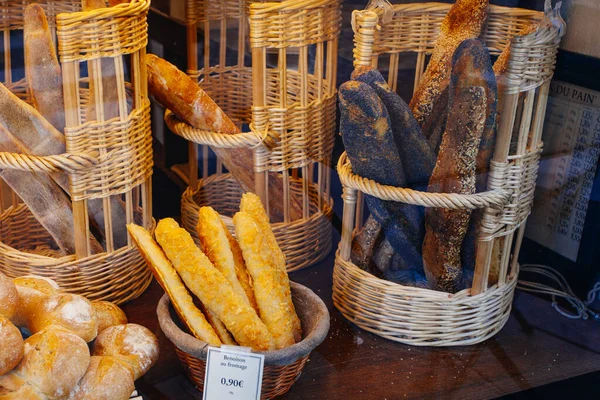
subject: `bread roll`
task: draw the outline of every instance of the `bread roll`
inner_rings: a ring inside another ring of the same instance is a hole
[[[59,286],[52,280],[47,278],[35,276],[16,277],[13,281],[18,294],[18,309],[11,320],[15,326],[29,328],[29,317],[34,313],[34,308],[39,301],[59,291]]]
[[[42,393],[50,398],[62,398],[67,396],[75,387],[84,374],[90,362],[90,356],[88,347],[84,340],[71,332],[59,327],[51,327],[35,334],[25,340],[24,356],[21,362],[14,371],[19,376],[37,387]]]
[[[92,356],[89,365],[85,374],[74,390],[67,399],[72,400],[126,400],[130,398],[131,394],[135,389],[134,385],[133,372],[129,365],[115,357],[107,356]]]
[[[131,367],[134,375],[134,380],[138,379],[150,369],[158,359],[159,355],[159,347],[158,340],[151,331],[141,325],[133,324],[128,324],[110,327],[106,329],[99,335],[94,343],[92,353],[95,356],[113,356],[126,363]]]
[[[254,309],[243,300],[233,289],[222,273],[215,268],[207,257],[196,245],[189,233],[178,225],[172,218],[167,218],[160,221],[157,225],[155,233],[158,242],[187,286],[200,300],[207,308],[214,312],[225,325],[240,345],[250,347],[256,350],[268,350],[274,348],[273,339],[267,328]]]
[[[232,286],[235,292],[239,294],[244,300],[256,310],[256,304],[253,292],[247,293],[238,278],[238,274],[245,272],[246,268],[242,259],[235,260],[232,248],[228,239],[228,231],[218,213],[211,207],[205,207],[199,208],[198,217],[197,232],[204,251],[207,256],[216,268],[222,273]],[[248,281],[247,272],[242,279]]]
[[[128,321],[125,313],[118,306],[113,303],[106,301],[100,301],[96,300],[91,302],[97,322],[98,326],[98,334],[104,330],[109,327],[118,325],[127,324]]]
[[[14,314],[17,312],[18,302],[18,293],[15,285],[10,278],[0,272],[0,316],[3,316],[9,319],[13,318]]]
[[[11,372],[3,376],[0,376],[0,400],[47,400],[46,396],[40,393],[39,389],[13,372]]]
[[[141,255],[143,256],[156,279],[170,299],[175,309],[192,334],[197,338],[213,346],[219,346],[222,344],[220,339],[214,329],[209,323],[201,311],[195,306],[191,296],[172,265],[160,247],[153,239],[150,233],[142,227],[134,224],[128,224],[127,228]]]
[[[67,293],[55,293],[41,300],[33,308],[33,312],[30,316],[30,320],[29,327],[32,333],[38,332],[52,325],[60,326],[72,332],[83,339],[87,342],[91,341],[97,336],[98,330],[98,325],[95,316],[94,310],[90,302],[84,297],[79,295]]]
[[[236,229],[236,234],[249,272],[254,283],[255,295],[261,318],[266,325],[273,337],[276,348],[284,348],[293,344],[301,338],[300,322],[296,314],[292,301],[289,281],[285,267],[278,264],[278,258],[270,246],[262,225],[250,214],[242,211],[236,213],[233,219]]]
[[[23,356],[24,345],[22,336],[18,328],[14,325],[4,316],[0,315],[0,376],[5,374],[14,368],[19,362]]]

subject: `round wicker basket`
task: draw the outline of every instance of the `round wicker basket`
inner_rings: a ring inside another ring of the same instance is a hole
[[[0,153],[0,168],[40,174],[65,173],[69,176],[69,190],[73,207],[73,227],[75,234],[75,254],[69,255],[57,250],[55,241],[36,219],[26,205],[2,183],[0,201],[0,271],[11,277],[33,274],[53,279],[66,291],[81,294],[92,300],[105,300],[120,304],[139,296],[150,284],[152,276],[136,248],[128,245],[117,248],[112,239],[115,229],[125,230],[125,223],[135,222],[152,230],[154,225],[151,211],[152,138],[150,128],[149,102],[144,81],[146,67],[142,60],[147,42],[147,14],[150,4],[149,0],[137,0],[114,7],[82,12],[80,1],[47,1],[38,2],[44,10],[56,42],[62,70],[66,126],[65,131],[66,153],[40,157],[26,154]],[[4,84],[20,98],[30,102],[27,79],[14,80],[23,64],[18,51],[11,51],[10,46],[22,39],[24,9],[34,1],[6,1],[1,4],[4,44]],[[116,80],[123,83],[114,90],[119,92],[119,115],[106,121],[100,116],[93,121],[84,121],[90,94],[89,85],[92,80],[97,88],[102,86],[101,76],[85,78],[81,71],[98,69],[106,61],[114,68]],[[91,254],[89,212],[85,202],[101,202],[105,228],[105,252]],[[115,220],[109,206],[122,205],[124,220]]]
[[[335,305],[345,317],[364,329],[391,340],[418,346],[450,346],[474,344],[490,338],[503,327],[509,316],[519,268],[517,260],[524,232],[525,223],[531,209],[541,147],[541,135],[549,85],[552,77],[562,30],[560,26],[543,21],[535,32],[520,36],[514,36],[533,21],[542,21],[544,13],[527,10],[490,6],[488,20],[481,38],[493,54],[498,54],[510,40],[511,50],[504,94],[506,104],[498,130],[495,155],[490,166],[488,191],[471,195],[443,193],[429,193],[382,185],[354,174],[345,152],[339,160],[338,171],[343,187],[344,208],[342,238],[336,255],[333,280],[333,299]],[[478,255],[472,287],[453,294],[402,285],[378,278],[354,265],[350,260],[353,235],[362,227],[363,215],[362,193],[382,199],[427,207],[454,209],[483,209],[483,221],[479,240]],[[354,12],[355,50],[355,65],[376,65],[389,59],[391,87],[396,90],[399,54],[403,52],[417,52],[415,87],[423,73],[427,54],[431,54],[442,20],[452,5],[439,3],[391,5],[388,10],[367,10]],[[490,283],[491,250],[496,244],[500,249],[497,282]],[[385,11],[387,23],[379,20]]]
[[[261,394],[261,399],[270,399],[283,394],[288,391],[300,375],[312,351],[324,340],[328,333],[330,321],[328,310],[322,300],[311,290],[294,282],[290,282],[293,299],[297,314],[301,321],[303,333],[303,340],[291,346],[281,350],[262,352],[265,356],[265,365],[263,375]],[[187,376],[196,384],[199,390],[203,391],[206,365],[207,344],[195,338],[182,330],[174,320],[175,313],[172,309],[168,296],[164,294],[159,303],[157,309],[158,318],[161,329],[173,344]]]

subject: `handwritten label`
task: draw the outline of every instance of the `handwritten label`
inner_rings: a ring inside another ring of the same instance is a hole
[[[577,257],[598,160],[600,153],[600,93],[577,86],[554,80],[551,84],[543,132],[544,150],[540,164],[539,174],[532,213],[527,223],[526,236],[559,254],[575,262]]]
[[[260,399],[261,388],[264,364],[264,355],[261,354],[251,353],[250,349],[233,346],[222,346],[221,348],[211,347],[208,348],[204,386],[203,400],[241,399],[246,400],[256,400]]]

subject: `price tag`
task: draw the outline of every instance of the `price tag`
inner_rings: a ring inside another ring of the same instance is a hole
[[[264,364],[264,355],[260,354],[252,353],[250,349],[236,346],[227,346],[223,345],[221,348],[211,347],[208,348],[204,386],[203,400],[241,399],[246,400],[260,400],[260,395]]]

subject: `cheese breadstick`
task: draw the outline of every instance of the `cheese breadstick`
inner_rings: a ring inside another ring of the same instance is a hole
[[[229,231],[225,224],[222,223],[224,229],[234,258],[235,270],[236,275],[253,308],[258,312],[258,308],[255,300],[254,291],[252,280],[247,270],[241,249],[238,243]]]
[[[237,344],[223,323],[218,317],[218,316],[207,308],[200,301],[199,306],[201,310],[210,324],[217,334],[222,343],[226,345],[237,345]]]
[[[232,286],[234,290],[243,298],[246,303],[250,305],[256,310],[256,305],[253,293],[249,297],[240,282],[236,273],[236,269],[246,268],[237,264],[227,236],[227,229],[217,212],[211,207],[205,207],[199,208],[198,217],[197,232],[204,251],[215,267],[222,273]]]
[[[253,309],[234,290],[222,273],[215,268],[203,252],[197,247],[189,233],[178,225],[176,221],[171,218],[167,218],[160,221],[157,225],[155,233],[158,242],[187,286],[200,300],[207,308],[214,312],[232,334],[237,342],[242,346],[250,347],[256,350],[269,350],[274,348],[273,338],[264,324]]]
[[[192,298],[171,264],[160,247],[153,239],[148,231],[142,227],[134,224],[128,224],[127,228],[140,253],[146,261],[148,266],[152,271],[155,278],[169,297],[175,309],[190,331],[195,337],[213,346],[219,346],[222,344],[217,334],[199,309],[194,306]]]
[[[291,293],[287,273],[276,265],[276,256],[269,245],[268,236],[261,225],[251,214],[241,211],[234,216],[233,220],[236,227],[236,233],[248,270],[252,277],[255,291],[255,295],[261,318],[265,323],[273,336],[277,348],[283,348],[296,343],[301,335],[300,322],[296,314],[291,298]]]

